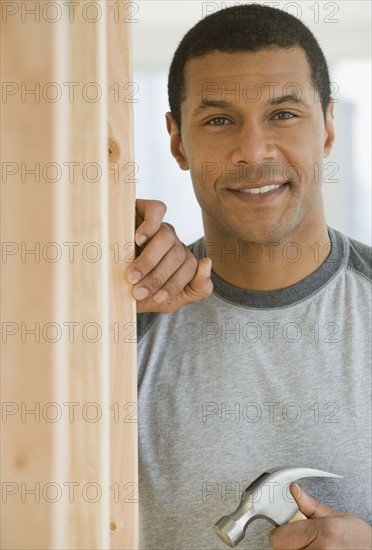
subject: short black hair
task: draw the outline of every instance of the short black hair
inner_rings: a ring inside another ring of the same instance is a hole
[[[200,57],[217,50],[223,52],[232,53],[249,51],[256,52],[269,47],[278,47],[286,49],[296,46],[302,47],[306,54],[310,69],[312,83],[319,96],[324,117],[331,98],[331,92],[329,72],[325,57],[317,41],[311,31],[296,17],[282,10],[258,4],[246,4],[226,8],[213,13],[201,20],[192,28],[186,34],[181,41],[173,57],[168,75],[168,94],[170,110],[179,130],[181,129],[181,105],[185,97],[185,65],[189,59]]]

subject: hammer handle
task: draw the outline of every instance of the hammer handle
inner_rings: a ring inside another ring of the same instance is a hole
[[[295,522],[297,521],[304,520],[308,519],[299,509],[289,521],[288,523]]]

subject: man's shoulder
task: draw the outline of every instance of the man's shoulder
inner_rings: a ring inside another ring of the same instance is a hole
[[[372,247],[366,244],[352,238],[346,237],[349,243],[349,255],[347,264],[347,268],[352,270],[372,281]]]

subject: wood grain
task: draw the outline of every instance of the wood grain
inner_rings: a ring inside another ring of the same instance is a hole
[[[131,30],[130,23],[116,22],[114,17],[108,15],[108,65],[109,89],[116,92],[109,95],[109,141],[110,163],[110,242],[117,254],[111,256],[111,327],[115,322],[119,328],[119,342],[111,341],[111,364],[112,368],[111,401],[117,412],[111,416],[112,451],[111,456],[111,486],[119,489],[111,492],[111,548],[116,549],[136,550],[138,546],[138,417],[136,356],[136,305],[129,286],[125,281],[125,271],[134,252],[135,174],[133,135],[133,97],[131,53]],[[119,2],[121,14],[129,11],[124,9],[126,2]],[[107,2],[109,12],[112,2]]]
[[[92,3],[101,15],[94,24],[86,17],[86,3],[78,3],[72,18],[53,25],[44,18],[21,17],[23,9],[43,9],[42,2],[10,2],[15,8],[15,14],[2,20],[2,78],[12,91],[2,106],[2,161],[9,169],[1,188],[2,232],[6,262],[2,262],[2,329],[6,331],[2,346],[1,385],[4,418],[1,424],[2,482],[7,484],[7,499],[1,506],[1,547],[8,549],[79,549],[138,548],[137,421],[136,341],[131,336],[135,328],[135,304],[124,276],[133,244],[135,188],[129,163],[133,163],[133,129],[131,104],[120,101],[109,90],[110,83],[127,84],[131,79],[129,24],[114,20],[111,8],[116,2],[100,0]],[[64,94],[57,102],[50,101],[47,95],[48,85],[54,82]],[[56,172],[43,170],[50,163],[61,170],[62,176],[53,182],[48,176]],[[25,88],[39,90],[38,100],[21,93],[21,82]],[[39,165],[39,177],[23,171]],[[47,255],[59,250],[63,255],[55,262]],[[47,415],[62,411],[62,417],[52,422]],[[57,330],[61,331],[61,337],[51,341]],[[63,87],[66,82],[77,84],[72,88]],[[119,326],[119,338],[113,328]],[[40,413],[28,414],[32,408]],[[36,248],[36,254],[26,254]]]
[[[49,343],[43,335],[43,328],[53,320],[52,305],[54,263],[48,261],[45,245],[53,240],[53,184],[45,178],[42,168],[53,159],[53,104],[42,99],[43,85],[53,80],[53,49],[45,46],[52,43],[52,27],[45,22],[29,18],[27,23],[22,23],[20,14],[7,17],[3,14],[1,21],[1,78],[9,93],[2,96],[1,113],[1,160],[3,170],[1,188],[1,230],[2,252],[1,275],[1,389],[2,411],[1,434],[1,477],[3,496],[1,507],[1,549],[48,549],[51,536],[51,505],[43,495],[43,490],[52,479],[52,456],[53,423],[49,422],[45,404],[53,401],[52,386],[53,343]],[[25,93],[33,89],[36,93]]]
[[[91,22],[94,12],[87,15],[80,9],[75,10],[73,22],[63,27],[63,34],[68,40],[58,42],[57,61],[60,81],[78,83],[73,102],[65,96],[59,107],[61,112],[56,140],[56,151],[60,164],[75,163],[74,177],[58,188],[56,206],[59,210],[58,241],[76,243],[76,252],[72,261],[65,259],[58,265],[61,271],[55,297],[57,318],[74,322],[77,327],[72,341],[64,340],[58,352],[63,359],[56,370],[58,402],[77,403],[72,423],[65,418],[59,429],[59,455],[55,475],[66,482],[77,483],[74,498],[57,506],[55,516],[55,543],[56,548],[97,549],[109,549],[109,482],[110,460],[109,420],[110,408],[109,388],[110,370],[109,337],[109,237],[107,136],[107,51],[105,2],[95,3],[100,9],[100,17],[95,24]]]

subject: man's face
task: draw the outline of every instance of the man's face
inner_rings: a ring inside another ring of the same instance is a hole
[[[181,168],[190,171],[196,197],[202,209],[207,239],[273,242],[307,233],[324,221],[321,190],[322,174],[322,159],[329,154],[334,139],[332,103],[325,123],[318,94],[312,87],[306,55],[302,48],[295,47],[290,49],[269,48],[253,53],[227,53],[215,51],[203,57],[189,60],[185,68],[185,99],[181,106],[182,128],[180,135],[171,115],[167,115],[168,130],[171,135],[171,149]]]

